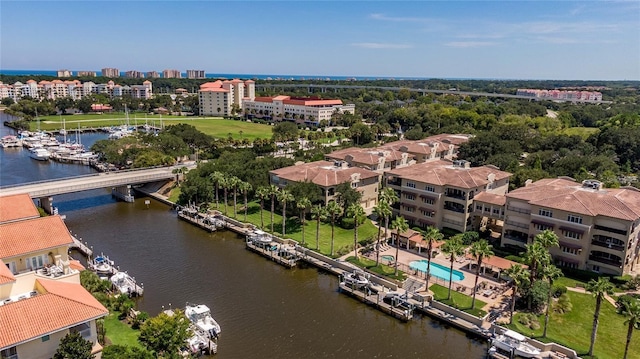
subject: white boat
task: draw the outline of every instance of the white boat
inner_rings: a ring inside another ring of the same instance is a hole
[[[250,234],[248,239],[252,242],[257,245],[260,244],[266,245],[271,244],[273,240],[270,234],[267,233],[261,230],[256,229]]]
[[[215,354],[217,351],[217,344],[206,334],[202,332],[192,324],[190,327],[191,336],[187,339],[186,343],[188,347],[188,351],[187,355],[201,355],[202,353]]]
[[[364,272],[360,270],[354,270],[353,272],[344,275],[344,284],[350,287],[361,288],[367,286],[369,283],[369,275]]]
[[[102,254],[94,258],[89,264],[89,269],[93,271],[100,275],[109,275],[113,274],[114,270],[114,262],[107,257]]]
[[[12,135],[8,135],[1,138],[0,142],[0,146],[4,148],[19,147],[23,146],[22,145],[22,141],[16,136]]]
[[[46,161],[50,159],[51,153],[47,150],[43,148],[34,148],[30,150],[30,152],[29,156],[34,159],[37,160],[42,161]]]
[[[540,350],[528,343],[526,337],[512,330],[507,330],[502,334],[495,336],[491,343],[494,347],[525,358],[533,358],[540,355]]]
[[[220,325],[215,321],[211,315],[210,308],[203,304],[198,305],[187,303],[185,310],[185,314],[190,321],[200,330],[207,334],[211,337],[218,337],[221,331]]]
[[[136,284],[135,280],[125,272],[116,272],[110,279],[111,282],[116,289],[122,294],[126,294],[130,296],[138,295],[142,295],[142,288]]]

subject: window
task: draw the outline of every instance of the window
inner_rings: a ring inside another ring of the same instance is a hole
[[[539,211],[539,215],[547,217],[553,217],[553,214],[551,210],[545,209],[540,209]]]
[[[48,264],[48,256],[43,254],[38,256],[26,258],[26,262],[27,266],[28,269],[33,270],[38,269],[44,267],[45,264]]]
[[[578,249],[574,248],[570,248],[562,246],[560,247],[563,253],[565,253],[573,255],[577,255],[579,251]]]
[[[427,185],[426,187],[425,185],[425,191],[431,192],[435,192],[435,188],[432,186]]]
[[[41,338],[42,342],[45,342],[50,340],[50,336],[48,335],[46,335]]]
[[[536,223],[535,225],[534,223],[534,228],[541,231],[553,229],[553,228],[554,227],[543,224],[540,224]]]
[[[483,206],[481,205],[476,205],[476,209],[477,211],[481,211],[483,210]]]
[[[422,201],[423,203],[427,204],[432,205],[434,204],[434,200],[429,198],[424,198],[423,196]]]
[[[434,211],[421,210],[421,214],[426,217],[434,217],[435,213]]]
[[[416,197],[415,194],[405,193],[404,196],[405,199],[411,200],[415,200]]]
[[[352,182],[351,185],[352,188],[356,188],[358,187],[358,183],[356,182]]]
[[[18,359],[17,350],[15,346],[4,350],[0,351],[0,358],[7,359]]]
[[[414,182],[406,182],[406,186],[410,188],[416,188],[416,186]]]
[[[581,216],[577,216],[570,214],[569,213],[567,220],[568,221],[574,223],[582,224],[582,220],[583,220]]]
[[[564,229],[563,234],[565,237],[577,240],[580,240],[582,236],[581,234],[576,232],[565,230]]]
[[[415,213],[415,208],[413,207],[408,206],[404,206],[405,211],[413,213],[414,211]]]
[[[91,337],[91,328],[88,322],[87,323],[83,323],[76,326],[70,328],[70,332],[75,333],[79,333],[82,337],[83,338],[87,340]]]

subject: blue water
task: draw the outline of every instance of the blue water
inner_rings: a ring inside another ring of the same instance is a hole
[[[430,79],[427,77],[405,77],[397,78],[386,76],[346,76],[324,75],[293,75],[271,74],[232,74],[210,73],[205,73],[205,78],[227,78],[256,79],[267,80],[271,79],[284,80],[344,80],[352,79],[359,80],[377,80],[381,79],[400,80],[417,80]],[[0,69],[0,74],[17,76],[30,75],[57,76],[57,70],[14,70]],[[86,70],[89,71],[96,71],[97,75],[100,76],[101,72],[100,70]],[[120,72],[121,77],[124,77],[125,72]],[[183,78],[186,78],[186,72],[182,74]],[[72,70],[73,74],[77,73],[77,70]]]
[[[451,280],[450,279],[450,269],[446,267],[436,263],[432,262],[430,266],[430,274],[437,277],[447,281]],[[410,261],[410,267],[419,271],[426,272],[428,260]],[[464,279],[464,274],[457,270],[453,270],[452,281],[455,282],[460,281]]]

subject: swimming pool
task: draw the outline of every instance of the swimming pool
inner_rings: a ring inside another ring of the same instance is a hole
[[[450,280],[450,269],[442,265],[435,263],[431,263],[430,268],[430,275],[435,276],[441,279],[448,281]],[[409,264],[412,269],[418,270],[422,272],[426,272],[428,260],[411,261]],[[456,282],[465,279],[464,275],[461,271],[453,270],[452,281]]]
[[[392,261],[396,258],[392,255],[382,255],[381,257],[383,260]]]

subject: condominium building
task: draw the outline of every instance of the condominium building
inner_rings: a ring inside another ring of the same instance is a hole
[[[144,78],[145,76],[146,75],[142,72],[134,70],[130,70],[125,72],[125,77],[128,78]]]
[[[243,101],[243,106],[245,114],[274,117],[278,117],[284,119],[289,119],[316,125],[323,120],[329,121],[334,113],[355,113],[355,105],[351,104],[343,105],[342,100],[336,99],[304,98],[280,95],[272,97],[257,97],[253,99],[247,99]]]
[[[112,78],[116,78],[120,77],[120,73],[119,69],[115,68],[103,68],[101,71],[102,76],[105,77]]]
[[[146,77],[149,78],[160,78],[160,75],[158,71],[150,71],[146,73]]]
[[[210,82],[205,83],[200,86],[199,95],[200,116],[229,116],[234,115],[233,110],[235,108],[242,111],[244,100],[255,98],[255,85],[254,81],[250,80],[243,81],[238,79],[230,80]]]
[[[164,78],[182,78],[182,74],[181,74],[180,70],[170,69],[165,69],[164,71],[163,69],[162,76]]]
[[[62,70],[58,70],[57,73],[57,77],[62,77],[66,78],[74,76],[73,75],[72,71],[64,69]]]
[[[558,90],[556,89],[552,90],[530,89],[518,89],[516,93],[519,96],[525,96],[540,99],[559,100],[563,100],[579,102],[602,101],[602,93],[595,91],[564,90]]]
[[[190,79],[201,79],[205,78],[205,71],[203,70],[186,70],[187,78]]]
[[[523,247],[532,242],[534,236],[544,230],[553,230],[559,238],[560,246],[549,250],[558,266],[574,268],[608,274],[620,275],[628,272],[639,262],[640,238],[640,190],[633,188],[604,189],[599,181],[589,180],[579,183],[570,178],[541,179],[513,191],[500,198],[476,198],[476,212],[485,217],[504,221],[501,245]]]
[[[25,195],[0,196],[0,357],[13,359],[22,358],[44,359],[53,357],[62,338],[69,333],[76,332],[92,343],[92,355],[100,356],[103,347],[97,341],[98,334],[95,321],[108,315],[108,310],[80,285],[80,271],[84,269],[79,262],[70,260],[67,254],[70,246],[73,242],[68,230],[59,216],[40,217],[30,197]]]
[[[123,86],[115,84],[115,82],[111,80],[103,84],[97,84],[91,81],[82,83],[78,80],[61,80],[57,79],[52,81],[43,80],[39,82],[32,80],[28,80],[25,84],[17,82],[11,85],[0,83],[0,99],[5,98],[11,98],[16,102],[25,97],[31,97],[35,99],[50,99],[54,100],[58,98],[69,97],[75,100],[94,94],[103,94],[112,97],[118,97],[130,95],[135,98],[148,99],[152,97],[152,83],[149,81],[145,81],[140,85]]]
[[[94,71],[78,71],[77,74],[78,77],[96,77],[97,75],[98,74]]]
[[[510,173],[502,171],[493,166],[470,167],[469,162],[460,160],[451,161],[438,159],[388,171],[384,175],[384,184],[396,191],[399,201],[392,206],[394,214],[403,216],[411,226],[427,227],[432,226],[440,229],[447,228],[462,232],[469,230],[473,224],[473,204],[474,197],[484,192],[496,194],[505,194],[508,188]]]
[[[375,172],[361,168],[354,167],[350,167],[344,162],[317,161],[315,162],[297,164],[293,166],[277,169],[269,172],[271,185],[272,184],[282,188],[293,182],[309,182],[318,186],[321,190],[321,194],[325,205],[335,199],[337,186],[344,183],[349,183],[351,187],[362,193],[361,204],[366,213],[370,214],[377,203],[378,196],[379,174]]]

